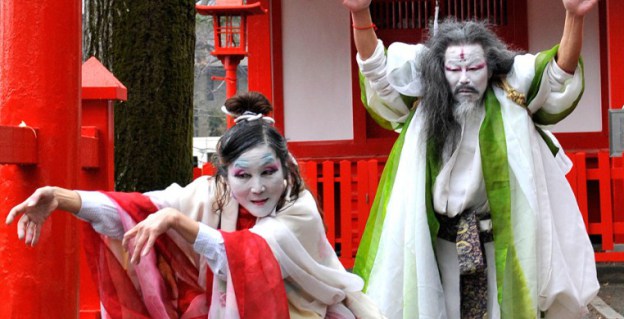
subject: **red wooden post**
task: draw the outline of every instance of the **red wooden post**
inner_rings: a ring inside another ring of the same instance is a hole
[[[369,213],[370,209],[369,200],[369,173],[367,162],[363,160],[357,161],[357,179],[358,183],[357,187],[358,193],[358,205],[357,228],[356,243],[359,245],[365,226]]]
[[[613,216],[611,190],[611,181],[609,157],[609,153],[601,150],[598,154],[599,184],[601,220],[602,248],[604,250],[613,250],[614,246],[613,238]]]
[[[335,237],[336,233],[335,229],[336,225],[335,210],[334,205],[335,201],[334,168],[334,163],[330,161],[324,161],[322,164],[322,178],[321,178],[323,189],[322,199],[325,222],[327,226],[327,237],[331,245],[335,248],[336,239]]]
[[[102,65],[95,57],[91,57],[82,65],[82,134],[80,142],[80,169],[78,188],[85,190],[95,190],[114,191],[114,112],[113,108],[115,101],[127,101],[127,88],[115,78],[113,74]],[[84,250],[80,252],[80,318],[98,318],[100,314],[100,303],[97,289],[91,275]]]
[[[10,132],[32,135],[22,144],[12,144],[17,149],[29,149],[23,154],[15,156],[13,163],[0,155],[0,210],[5,217],[10,208],[24,200],[37,188],[44,185],[55,185],[75,189],[77,179],[78,157],[81,45],[81,1],[43,2],[5,0],[0,3],[0,102],[0,125]],[[0,234],[0,268],[2,272],[2,288],[0,292],[0,318],[76,318],[78,314],[78,248],[76,219],[65,213],[55,212],[44,226],[39,244],[35,247],[28,247],[17,239],[15,224],[5,227]],[[1,145],[20,143],[16,140],[8,141],[12,133],[0,135]],[[36,129],[36,135],[30,128],[15,128],[23,121],[26,125]],[[36,159],[28,160],[24,154],[31,154],[35,146]]]
[[[608,73],[609,101],[609,108],[621,108],[624,104],[624,90],[621,89],[624,87],[624,80],[621,75],[624,74],[624,33],[620,31],[624,29],[624,21],[621,17],[624,12],[624,1],[618,0],[605,0],[606,29],[607,45],[605,49],[607,52]]]
[[[624,27],[624,20],[620,18],[624,10],[624,2],[619,0],[606,0],[604,10],[606,25],[606,51],[608,87],[608,104],[609,108],[620,108],[624,106],[624,91],[621,89],[624,85],[624,80],[621,75],[624,74],[624,35],[621,31]],[[597,254],[597,261],[624,261],[624,253],[620,252],[612,252],[605,255]],[[617,203],[620,192],[614,192],[613,203]],[[613,228],[605,231],[604,226],[602,230],[610,233],[602,236],[613,235]],[[613,190],[622,190],[621,184],[616,184]],[[607,242],[607,247],[613,247],[613,241]],[[601,201],[601,214],[606,214],[602,209],[602,198]],[[617,239],[622,238],[619,235]],[[612,214],[611,218],[614,218]]]
[[[300,168],[302,171],[302,175],[308,188],[314,197],[318,199],[318,174],[317,163],[313,161],[307,162],[300,162]]]
[[[364,224],[361,224],[362,234],[366,225],[373,203],[375,199],[380,177],[379,176],[379,162],[376,160],[368,160],[367,163],[369,175],[368,176],[369,181],[368,186],[367,207],[368,209],[364,219],[363,220]]]
[[[586,153],[580,152],[575,154],[575,158],[574,162],[576,167],[576,192],[577,190],[576,196],[579,207],[584,220],[585,226],[589,234],[591,234],[589,224],[588,194],[587,187],[588,179],[587,174]]]
[[[340,172],[340,217],[340,233],[341,251],[340,260],[345,267],[350,268],[353,266],[353,236],[352,217],[353,219],[352,210],[352,175],[351,162],[344,160],[339,162]]]
[[[575,159],[574,154],[566,152],[566,156],[568,156],[572,163],[572,169],[566,174],[566,178],[572,190],[576,197],[578,197],[577,186],[577,172],[578,168],[576,162],[575,164],[576,157]]]
[[[612,190],[613,197],[614,223],[615,239],[616,243],[620,244],[624,243],[624,161],[622,156],[618,158],[612,158],[612,166],[613,192]]]
[[[226,83],[226,98],[232,97],[236,94],[237,90],[237,69],[239,64],[243,57],[244,56],[225,56],[220,58],[224,66],[225,72],[225,76],[224,80]],[[227,116],[227,128],[232,127],[234,123],[232,118],[229,116]]]
[[[253,2],[260,3],[261,7],[270,9],[273,14],[255,15],[248,16],[248,31],[247,38],[249,55],[247,60],[248,70],[248,90],[260,92],[266,96],[273,103],[274,109],[272,117],[276,120],[275,126],[280,132],[284,133],[284,113],[281,101],[282,94],[275,90],[279,90],[278,86],[273,84],[273,61],[281,61],[281,53],[274,49],[273,43],[280,43],[281,32],[277,17],[281,16],[281,12],[279,9],[281,5],[281,1],[263,0],[247,0],[248,4]]]

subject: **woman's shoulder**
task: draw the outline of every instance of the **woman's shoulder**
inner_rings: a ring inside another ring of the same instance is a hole
[[[312,193],[309,190],[305,189],[299,193],[297,198],[285,205],[285,210],[291,209],[301,214],[308,213],[318,213],[318,208],[317,203]]]

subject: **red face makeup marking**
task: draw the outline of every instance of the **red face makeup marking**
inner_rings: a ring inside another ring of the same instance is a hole
[[[485,68],[486,64],[485,63],[482,63],[478,64],[468,68],[468,70],[472,71],[477,70],[479,70]]]
[[[467,45],[453,45],[448,47],[445,53],[445,76],[452,90],[458,90],[454,95],[455,100],[471,100],[475,101],[482,97],[487,87],[489,77],[484,52],[481,46],[477,44],[469,44]],[[470,87],[471,90],[465,89]]]

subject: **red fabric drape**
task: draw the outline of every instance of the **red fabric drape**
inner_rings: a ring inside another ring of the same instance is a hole
[[[276,319],[289,318],[288,305],[285,289],[279,265],[266,241],[261,237],[247,230],[229,233],[221,232],[224,238],[229,267],[237,300],[238,309],[241,318],[250,319],[272,318]]]
[[[246,230],[229,233],[223,232],[229,265],[241,318],[289,318],[287,299],[279,265],[263,238]],[[84,229],[85,248],[94,280],[98,288],[102,304],[111,318],[151,318],[128,270],[119,262],[109,247],[106,238],[97,233],[86,223]],[[211,299],[213,273],[208,269],[206,291],[197,284],[199,270],[186,256],[169,236],[161,236],[156,242],[154,248],[157,255],[158,267],[166,285],[168,300],[163,303],[168,306],[167,312],[174,318],[179,317],[187,310],[190,303],[197,295],[204,294],[209,306]],[[158,210],[149,198],[139,193],[106,192],[105,194],[114,201],[135,221],[139,222]],[[243,209],[239,214],[240,218],[237,222],[237,229],[247,229],[255,224],[256,218]],[[201,317],[206,318],[207,314]]]
[[[106,239],[96,233],[88,225],[85,229],[85,247],[94,279],[99,291],[100,298],[107,313],[113,318],[150,318],[149,313],[131,279],[131,275],[128,271],[116,258],[106,243]],[[167,311],[173,318],[181,316],[188,308],[192,300],[200,294],[207,294],[206,298],[210,302],[211,284],[206,292],[197,284],[198,270],[177,245],[168,236],[161,236],[155,244],[159,271],[163,277],[167,291],[167,301],[163,303],[168,307]],[[149,198],[139,193],[128,193],[106,192],[106,194],[137,222],[144,220],[148,215],[155,212],[159,209],[151,202]],[[208,273],[208,278],[212,279],[212,273]]]

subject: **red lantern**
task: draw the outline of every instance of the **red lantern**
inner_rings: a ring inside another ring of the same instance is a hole
[[[221,79],[226,81],[226,98],[230,98],[236,94],[236,82],[237,84],[236,71],[239,63],[247,54],[246,31],[246,26],[247,16],[267,13],[261,6],[259,2],[251,4],[243,4],[243,0],[216,0],[214,5],[205,5],[197,4],[196,9],[199,14],[212,16],[214,28],[215,49],[210,53],[218,58],[224,64],[225,72],[225,78]],[[228,118],[228,128],[232,125],[231,119]]]

